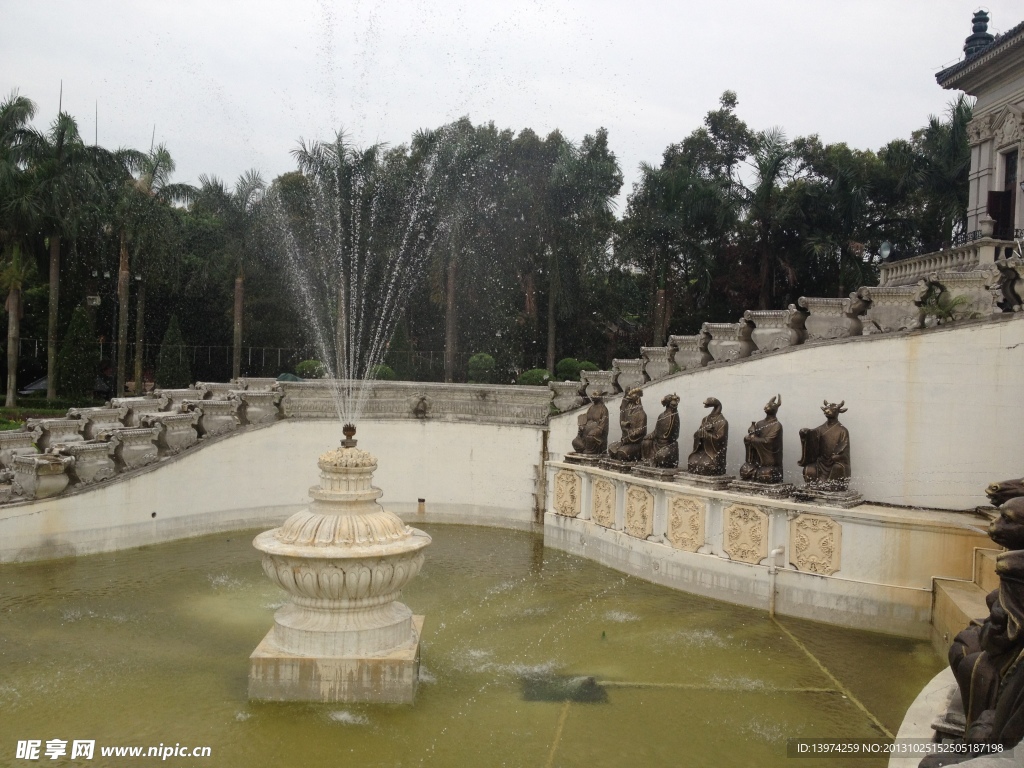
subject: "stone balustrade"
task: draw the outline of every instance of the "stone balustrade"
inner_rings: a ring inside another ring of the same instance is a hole
[[[751,338],[754,327],[753,323],[744,319],[737,323],[704,323],[701,330],[709,335],[710,340],[707,346],[708,351],[715,362],[731,361],[748,357],[755,351],[756,347]]]
[[[848,298],[801,297],[797,302],[799,306],[805,308],[809,314],[805,322],[809,341],[818,341],[859,336],[864,332],[861,317],[867,312],[868,304],[863,298],[854,293]]]
[[[421,382],[374,381],[363,384],[361,417],[371,419],[388,419],[395,418],[478,422],[483,423],[544,425],[549,415],[553,393],[547,386],[500,386],[476,384],[448,384]],[[331,389],[339,384],[328,380],[281,382],[283,414],[288,418],[337,418],[337,410]]]
[[[641,357],[634,359],[614,359],[612,368],[616,376],[616,387],[623,392],[627,392],[631,389],[641,387],[648,380],[643,371],[644,361]]]
[[[616,393],[615,383],[615,373],[612,371],[581,371],[580,375],[581,379],[584,383],[585,390],[588,395],[596,392],[601,395],[606,396],[612,395]]]
[[[670,346],[662,347],[641,347],[641,356],[644,362],[643,370],[648,379],[652,381],[666,377],[672,372],[673,363],[670,358],[674,351]]]
[[[708,345],[710,341],[710,335],[703,331],[699,334],[690,336],[671,335],[668,340],[670,349],[674,350],[670,360],[681,371],[690,370],[706,366],[713,359],[708,350]]]
[[[916,284],[918,280],[939,272],[963,272],[983,269],[1012,252],[1015,244],[1013,241],[997,240],[990,237],[984,237],[959,247],[958,247],[886,263],[880,265],[879,286],[899,286]]]
[[[129,408],[123,405],[118,407],[75,408],[69,409],[67,413],[67,419],[81,419],[84,423],[82,433],[85,439],[90,440],[94,439],[101,433],[111,429],[123,427]]]
[[[753,325],[753,330],[750,335],[758,353],[777,350],[802,344],[807,338],[805,323],[807,314],[791,304],[786,310],[747,310],[744,314],[744,320]]]

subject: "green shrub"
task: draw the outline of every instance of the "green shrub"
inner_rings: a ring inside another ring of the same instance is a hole
[[[578,380],[579,374],[579,368],[580,362],[574,358],[564,358],[556,364],[555,371],[555,379],[559,381],[573,381]]]
[[[495,360],[490,354],[480,352],[474,355],[468,360],[468,381],[471,383],[493,383],[495,375]]]
[[[188,355],[176,315],[172,315],[169,324],[162,341],[158,357],[156,373],[156,386],[167,389],[188,387],[192,382],[192,377]]]
[[[296,375],[304,379],[316,379],[325,378],[327,374],[326,366],[320,361],[311,359],[300,362],[296,366]]]
[[[533,385],[546,386],[551,377],[546,369],[535,368],[526,371],[520,374],[516,382],[519,385]]]
[[[65,338],[58,355],[57,366],[56,387],[59,394],[66,398],[91,398],[95,387],[98,370],[94,335],[89,315],[82,305],[74,309]]]
[[[385,364],[377,364],[372,370],[372,378],[376,380],[385,380],[389,381],[394,380],[397,378],[394,370],[389,366]]]
[[[558,381],[576,381],[580,380],[580,371],[595,371],[599,369],[595,364],[589,361],[581,361],[574,358],[564,358],[557,363],[555,371],[555,379]]]

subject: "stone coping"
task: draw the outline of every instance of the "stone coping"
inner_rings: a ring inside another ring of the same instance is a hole
[[[626,474],[601,468],[559,461],[548,461],[546,467],[582,472],[635,485],[641,485],[669,492],[695,495],[733,502],[763,506],[795,513],[824,514],[831,518],[841,521],[845,520],[910,529],[925,529],[946,528],[961,531],[968,525],[979,527],[984,524],[968,513],[945,510],[886,506],[866,502],[853,508],[833,507],[818,503],[797,501],[791,498],[776,498],[763,495],[743,494],[728,490],[716,490],[701,486],[688,484],[683,480],[662,481],[633,474]]]

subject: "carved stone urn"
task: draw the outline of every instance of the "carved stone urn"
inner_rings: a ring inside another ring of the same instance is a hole
[[[370,484],[378,461],[370,453],[356,448],[355,428],[346,424],[343,446],[319,457],[320,484],[310,489],[311,505],[289,518],[281,527],[258,535],[253,546],[263,553],[262,567],[267,576],[289,594],[289,601],[275,613],[273,628],[250,658],[249,698],[276,700],[407,702],[413,699],[418,674],[420,633],[424,617],[414,617],[410,609],[399,601],[402,588],[419,572],[424,560],[423,550],[432,540],[427,534],[408,526],[376,502],[383,492]]]

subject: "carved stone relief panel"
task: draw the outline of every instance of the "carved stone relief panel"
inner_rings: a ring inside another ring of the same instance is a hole
[[[840,570],[841,532],[841,524],[829,517],[811,514],[801,514],[790,523],[790,536],[789,549],[791,562],[798,570],[823,575],[830,575]]]
[[[754,564],[758,563],[768,555],[768,515],[758,507],[744,504],[733,504],[724,511],[724,549],[732,560]]]
[[[582,478],[576,473],[568,470],[559,470],[555,477],[554,500],[554,510],[557,514],[569,517],[577,517],[581,511]]]
[[[651,492],[641,486],[629,486],[626,495],[625,518],[625,530],[628,534],[637,538],[645,539],[653,533],[654,497]]]
[[[668,515],[666,537],[672,547],[686,551],[695,552],[705,543],[705,532],[706,504],[702,498],[671,494],[668,498]]]
[[[612,482],[603,478],[594,481],[592,497],[591,519],[597,524],[607,528],[614,528],[615,516],[615,488]]]

